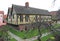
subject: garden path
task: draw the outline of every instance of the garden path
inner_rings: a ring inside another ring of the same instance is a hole
[[[26,39],[26,41],[32,41],[36,40],[38,36],[36,36],[29,39]],[[49,34],[51,33],[50,32],[42,34],[41,38],[48,35]]]
[[[11,37],[16,39],[18,41],[25,41],[19,37],[15,35],[9,31],[8,32],[8,33]]]
[[[8,33],[11,37],[16,39],[18,41],[32,41],[36,40],[38,36],[33,37],[28,39],[24,39],[24,40],[14,34],[9,31],[8,32]],[[49,32],[42,34],[41,38],[48,35],[49,34],[51,33]]]

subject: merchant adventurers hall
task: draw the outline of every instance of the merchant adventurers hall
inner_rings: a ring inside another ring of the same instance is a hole
[[[35,24],[37,20],[38,22],[42,19],[46,19],[45,22],[46,20],[50,21],[51,20],[51,16],[48,11],[48,10],[39,9],[37,8],[29,7],[29,2],[27,2],[26,1],[25,6],[23,6],[12,4],[12,7],[9,7],[8,10],[8,21],[7,19],[8,23],[8,24],[15,25],[19,26],[15,28],[18,28],[20,30],[31,29],[36,28],[36,24]]]

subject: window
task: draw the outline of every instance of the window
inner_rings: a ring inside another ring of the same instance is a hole
[[[28,22],[29,18],[29,15],[26,15],[25,17],[25,21]]]
[[[23,22],[23,15],[20,15],[20,22]]]
[[[37,14],[35,17],[35,21],[39,21],[38,20],[37,16],[38,18]]]

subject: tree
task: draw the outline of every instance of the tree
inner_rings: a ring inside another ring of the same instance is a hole
[[[0,29],[0,32],[2,32],[0,36],[0,41],[2,38],[2,41],[9,41],[9,37],[8,39],[9,36],[7,31],[9,31],[4,27],[6,26],[2,26]]]

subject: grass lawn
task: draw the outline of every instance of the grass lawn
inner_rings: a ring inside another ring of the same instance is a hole
[[[17,40],[13,38],[11,39],[9,40],[11,41],[17,41]]]
[[[60,24],[56,24],[55,23],[54,28],[60,28]]]
[[[38,29],[32,30],[30,30],[26,32],[25,31],[21,32],[14,29],[8,26],[4,26],[8,29],[9,29],[9,31],[18,36],[21,38],[30,38],[34,36],[36,36],[40,33],[38,33]],[[50,29],[43,29],[42,27],[41,32],[42,34],[50,31],[48,30]],[[60,24],[55,24],[54,28],[55,27],[56,29],[59,25],[60,27]]]
[[[7,32],[4,32],[5,30],[2,32],[2,29],[4,28],[0,29],[0,37],[5,37],[5,39],[9,37],[7,36],[9,36]],[[10,41],[17,41],[13,38],[11,39],[8,40]],[[5,26],[4,25],[4,27],[5,27]]]
[[[26,32],[25,31],[21,32],[14,29],[8,26],[7,29],[8,27],[9,31],[22,38],[30,38],[34,36],[36,36],[40,33],[38,33],[38,29],[32,30],[30,30]],[[41,29],[41,33],[45,33],[49,31],[46,29]]]
[[[52,36],[54,35],[50,34],[46,36],[41,38],[42,41],[45,41],[51,37],[54,37]]]
[[[46,36],[41,38],[41,41],[45,41],[50,38],[54,36],[51,34],[50,34]],[[34,40],[37,41],[39,40]]]
[[[30,38],[34,36],[38,35],[38,30],[31,30],[27,32],[23,31],[23,32],[18,31],[12,28],[9,28],[9,31],[22,38],[26,38],[24,37],[29,38]]]
[[[24,38],[24,33],[26,32],[21,32],[14,29],[8,26],[6,26],[7,29],[14,34],[22,38]]]
[[[45,41],[50,38],[53,37],[53,34],[51,34],[50,34],[46,36],[41,38],[42,41]],[[60,24],[56,24],[55,23],[54,28],[60,28]],[[59,34],[60,34],[60,32],[55,32],[54,34]],[[34,40],[37,41],[39,40]],[[53,39],[53,41],[54,41],[54,40]]]

